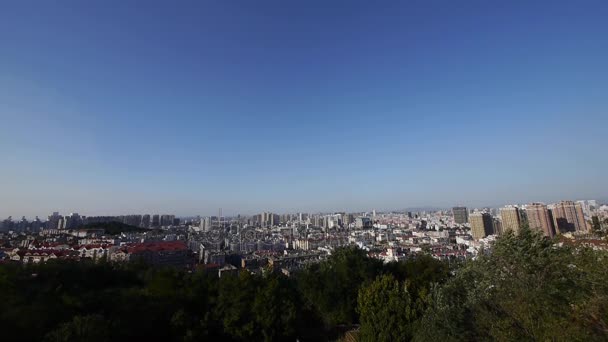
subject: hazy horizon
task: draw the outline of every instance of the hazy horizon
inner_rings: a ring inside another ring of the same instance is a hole
[[[77,213],[82,216],[111,216],[147,214],[153,215],[156,214],[162,215],[166,214],[178,217],[217,216],[220,209],[222,210],[222,216],[232,216],[243,215],[248,216],[258,214],[262,212],[272,212],[278,214],[288,214],[305,213],[309,214],[322,213],[331,213],[344,212],[348,213],[369,212],[373,210],[377,212],[385,212],[411,210],[415,211],[432,210],[448,210],[456,206],[465,206],[470,210],[488,208],[498,208],[507,205],[522,205],[534,202],[539,202],[547,204],[554,203],[564,200],[596,200],[602,204],[607,204],[608,202],[605,198],[560,198],[551,200],[533,199],[525,201],[498,202],[491,204],[480,204],[474,205],[470,203],[459,202],[441,206],[439,205],[430,205],[404,206],[400,208],[379,207],[359,208],[322,208],[316,209],[312,206],[306,207],[314,209],[282,208],[255,208],[247,210],[240,210],[237,208],[203,208],[198,211],[194,210],[190,212],[186,210],[180,209],[176,212],[163,209],[143,209],[139,211],[117,210],[119,211],[100,211],[96,209],[92,212],[67,208],[56,209],[51,209],[47,212],[31,214],[30,215],[22,214],[17,215],[8,213],[4,216],[0,216],[0,220],[4,219],[9,216],[12,216],[13,220],[17,220],[24,216],[28,219],[32,219],[38,216],[43,222],[46,217],[54,212],[59,212],[60,215],[67,215],[71,213]]]
[[[250,214],[264,210],[295,212],[390,210],[409,207],[494,206],[516,203],[608,198],[606,135],[608,118],[608,2],[417,2],[350,2],[213,1],[203,2],[65,1],[57,2],[7,2],[0,5],[0,192],[0,217],[45,216],[55,211],[97,215],[145,214],[210,215],[222,207],[225,214]]]

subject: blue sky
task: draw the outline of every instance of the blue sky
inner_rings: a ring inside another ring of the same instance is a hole
[[[206,1],[65,1],[17,1],[0,3],[0,216],[45,215],[55,210],[85,214],[172,213],[179,215],[212,214],[221,206],[225,213],[251,213],[262,210],[290,211],[398,209],[413,206],[490,205],[537,200],[607,198],[608,58],[608,3],[604,1]]]

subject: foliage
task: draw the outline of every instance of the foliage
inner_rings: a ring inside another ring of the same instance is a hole
[[[47,334],[45,340],[49,342],[102,342],[109,341],[109,330],[110,328],[108,323],[101,315],[91,315],[87,316],[76,316],[69,322],[62,324],[56,329]]]
[[[592,216],[591,225],[593,234],[600,237],[604,238],[608,238],[608,218],[604,218],[603,223],[598,216]]]
[[[253,304],[253,314],[262,334],[264,341],[289,340],[294,340],[296,336],[295,325],[297,318],[297,294],[293,286],[288,285],[288,280],[283,277],[274,276],[270,276],[259,289]]]
[[[608,291],[606,254],[585,249],[577,250],[566,247],[555,247],[552,241],[528,229],[523,229],[518,236],[508,233],[497,241],[490,253],[482,255],[476,260],[468,263],[442,287],[435,288],[432,295],[432,304],[419,324],[415,340],[516,340],[527,341],[550,340],[603,340],[608,339],[606,302]]]
[[[154,268],[141,264],[123,264],[53,261],[38,265],[0,264],[0,328],[7,341],[57,341],[156,340],[179,341],[221,340],[232,341],[323,341],[340,339],[370,341],[393,341],[556,340],[591,341],[608,339],[608,255],[604,252],[581,248],[557,247],[554,242],[525,228],[518,236],[509,233],[497,240],[493,248],[476,259],[454,267],[428,256],[422,256],[384,265],[357,248],[338,249],[324,262],[313,264],[291,277],[269,272],[264,275],[255,275],[246,271],[219,279],[215,274],[194,273],[168,268]]]
[[[412,307],[410,295],[405,285],[398,282],[392,275],[384,275],[379,277],[369,285],[364,287],[359,291],[358,300],[358,310],[360,314],[360,340],[365,341],[409,341],[411,337],[412,323],[415,318],[415,313]]]
[[[301,290],[309,306],[314,307],[328,325],[358,323],[356,310],[358,290],[363,283],[371,281],[382,272],[382,262],[369,258],[363,250],[352,247],[336,250],[330,259],[326,262],[312,266],[299,276]]]
[[[252,309],[258,284],[256,278],[247,272],[241,272],[238,277],[227,276],[220,280],[217,311],[217,317],[223,317],[223,324],[224,330],[229,331],[236,339],[247,340],[253,339],[256,333],[256,328],[253,316]]]
[[[0,327],[4,336],[13,341],[44,340],[48,341],[156,340],[195,341],[203,339],[237,341],[316,340],[324,340],[326,331],[312,311],[303,306],[296,282],[280,274],[261,276],[243,272],[239,276],[218,278],[215,274],[190,273],[170,268],[151,268],[145,265],[50,261],[44,264],[23,266],[16,264],[0,264]]]

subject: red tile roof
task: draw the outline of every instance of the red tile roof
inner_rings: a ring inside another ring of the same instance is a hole
[[[184,242],[180,241],[173,241],[169,242],[153,242],[141,243],[135,244],[128,246],[127,251],[130,253],[138,253],[146,251],[158,252],[165,251],[178,251],[187,250],[188,248]]]

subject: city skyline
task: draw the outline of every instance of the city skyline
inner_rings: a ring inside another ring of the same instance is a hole
[[[0,10],[0,155],[0,217],[43,216],[55,211],[85,213],[91,215],[165,212],[182,215],[212,214],[222,207],[227,214],[260,212],[396,210],[419,206],[449,208],[458,204],[473,207],[592,198],[607,201],[608,186],[605,129],[608,125],[606,91],[608,84],[607,2],[571,3],[548,1],[497,4],[481,2],[331,3],[316,1],[286,5],[278,1],[189,3],[147,2],[145,9],[130,1],[41,3],[5,3]]]
[[[335,209],[328,208],[317,210],[304,210],[296,209],[285,211],[274,208],[261,208],[251,211],[239,211],[238,209],[214,208],[191,213],[181,213],[162,209],[156,210],[145,210],[137,212],[124,211],[108,212],[102,212],[94,210],[91,212],[72,209],[54,209],[44,213],[32,215],[17,215],[9,213],[3,216],[0,216],[0,220],[11,216],[14,221],[24,217],[29,220],[33,219],[37,217],[42,220],[56,213],[63,215],[75,214],[90,217],[103,217],[141,215],[155,216],[163,216],[168,215],[178,218],[213,217],[232,217],[243,216],[248,217],[268,212],[272,213],[296,215],[297,214],[321,214],[344,213],[366,213],[372,215],[376,213],[432,212],[445,211],[454,213],[454,209],[463,209],[466,213],[466,218],[457,220],[457,222],[463,223],[468,221],[469,215],[477,210],[492,209],[499,209],[501,213],[506,209],[517,208],[517,206],[524,206],[539,203],[546,206],[555,205],[561,205],[565,202],[579,203],[589,201],[589,198],[566,199],[562,198],[557,200],[545,201],[537,199],[528,201],[505,202],[493,205],[469,205],[464,202],[445,206],[407,206],[400,208],[382,208],[378,207],[364,208],[357,210],[347,208]],[[608,201],[601,199],[592,199],[592,201],[598,205],[608,205]]]

